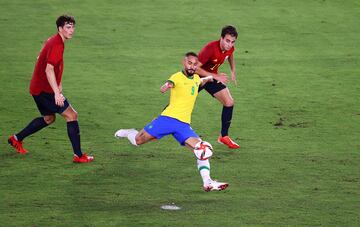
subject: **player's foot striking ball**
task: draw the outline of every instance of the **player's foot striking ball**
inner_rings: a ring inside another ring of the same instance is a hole
[[[183,59],[183,70],[172,75],[159,90],[164,93],[170,90],[170,103],[157,118],[143,128],[140,132],[135,129],[121,129],[117,131],[114,136],[119,139],[126,138],[135,146],[139,146],[150,141],[161,138],[168,135],[172,135],[181,145],[189,148],[195,156],[198,170],[203,181],[203,189],[206,191],[219,191],[224,190],[230,185],[227,183],[223,183],[212,180],[210,176],[210,164],[209,160],[213,153],[213,149],[210,143],[202,140],[199,137],[190,126],[191,118],[191,114],[193,110],[198,92],[199,86],[202,86],[213,79],[212,77],[205,77],[200,79],[199,75],[194,73],[198,65],[198,57],[194,52],[188,52]]]

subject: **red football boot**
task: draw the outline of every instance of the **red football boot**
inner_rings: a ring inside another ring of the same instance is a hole
[[[230,148],[231,149],[237,149],[241,147],[236,143],[228,136],[223,136],[225,137],[219,136],[218,139],[218,143],[224,144]]]
[[[74,163],[86,163],[91,162],[95,159],[94,158],[93,156],[89,156],[85,153],[83,153],[83,154],[80,158],[76,155],[74,155],[73,160]]]
[[[9,137],[8,142],[11,146],[15,148],[18,153],[25,154],[27,153],[27,151],[24,147],[23,149],[23,145],[22,141],[19,141],[15,139],[14,135],[13,135]]]

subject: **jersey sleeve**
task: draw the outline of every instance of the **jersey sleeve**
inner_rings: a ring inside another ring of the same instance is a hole
[[[198,57],[198,58],[202,65],[203,64],[204,64],[210,60],[213,53],[213,50],[210,45],[207,45],[199,52]]]
[[[170,77],[167,81],[172,83],[174,86],[175,87],[178,81],[178,77],[177,74],[174,74],[171,76]]]
[[[47,56],[47,63],[52,65],[54,66],[58,64],[62,58],[62,49],[61,45],[56,45],[49,49]]]

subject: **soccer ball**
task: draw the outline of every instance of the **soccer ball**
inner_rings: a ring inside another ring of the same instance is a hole
[[[211,144],[205,141],[200,141],[202,142],[198,142],[195,146],[194,151],[195,156],[200,160],[206,160],[210,157],[211,157],[213,153],[213,149]]]

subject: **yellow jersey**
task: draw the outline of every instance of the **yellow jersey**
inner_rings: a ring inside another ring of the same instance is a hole
[[[190,124],[191,120],[191,116],[195,103],[198,93],[198,89],[201,83],[199,75],[195,74],[191,77],[187,77],[184,73],[180,71],[172,75],[168,80],[168,81],[172,82],[174,86],[171,90],[170,97],[170,102],[168,106],[164,110],[161,114],[162,116],[166,116],[174,118],[186,123]]]

